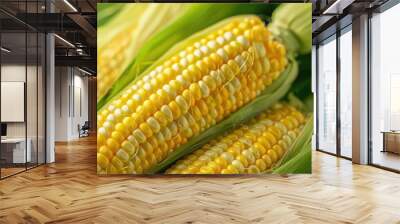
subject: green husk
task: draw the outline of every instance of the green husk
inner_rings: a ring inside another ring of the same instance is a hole
[[[277,5],[275,4],[238,3],[220,4],[198,4],[194,3],[189,5],[187,11],[171,24],[148,40],[148,42],[143,46],[127,68],[107,93],[97,102],[97,110],[99,110],[117,95],[127,86],[131,83],[150,66],[177,43],[185,39],[193,34],[210,26],[225,18],[236,15],[249,14],[257,14],[266,17],[270,15]]]
[[[98,15],[97,18],[97,26],[98,28],[103,26],[107,24],[109,22],[120,12],[124,5],[123,4],[105,3],[100,3],[102,4],[97,4]]]
[[[288,4],[283,4],[274,11],[272,17],[272,22],[270,26],[271,31],[276,35],[282,37],[286,45],[290,51],[297,52],[301,54],[308,54],[311,50],[312,42],[312,38],[311,34],[312,30],[312,3],[300,3],[296,4],[290,3],[286,3]]]
[[[158,4],[136,3],[134,4],[111,4],[112,7],[117,7],[113,5],[123,5],[124,9],[120,9],[112,19],[104,25],[98,28],[98,37],[97,41],[98,53],[98,60],[104,64],[107,63],[108,67],[114,67],[111,71],[102,66],[98,67],[98,94],[97,98],[101,99],[109,90],[135,58],[142,47],[149,39],[175,21],[181,15],[183,15],[187,8],[185,4]],[[100,11],[99,16],[107,13],[107,11]],[[123,49],[115,51],[121,47],[120,44],[123,44]],[[138,18],[131,19],[133,14]],[[109,57],[113,57],[110,61],[106,61]],[[106,79],[108,83],[104,83]]]
[[[281,160],[275,167],[279,167],[272,171],[276,172],[277,169],[290,161],[294,158],[304,150],[306,150],[305,145],[307,145],[311,140],[313,129],[313,119],[309,118],[303,129],[293,144]]]
[[[311,143],[309,140],[307,143],[302,146],[299,153],[293,156],[290,160],[278,167],[272,172],[275,174],[301,174],[299,173],[307,174],[305,173],[310,174],[312,171],[312,164]]]
[[[185,144],[178,148],[163,161],[150,169],[145,173],[153,174],[158,173],[163,171],[180,158],[189,154],[198,149],[215,137],[234,129],[262,112],[286,95],[292,83],[296,78],[298,71],[298,66],[296,61],[290,58],[290,62],[287,68],[280,77],[254,100],[249,103],[248,104],[232,114],[226,119],[210,128],[197,136],[192,138]]]

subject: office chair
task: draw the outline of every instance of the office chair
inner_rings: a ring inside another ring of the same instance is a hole
[[[85,121],[84,125],[81,127],[80,128],[78,124],[79,134],[79,138],[83,137],[87,137],[89,134],[90,125],[89,121]]]

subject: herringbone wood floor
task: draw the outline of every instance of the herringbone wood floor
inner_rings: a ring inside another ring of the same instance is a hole
[[[287,177],[277,176],[220,178],[200,177],[181,178],[163,177],[129,177],[125,176],[103,177],[96,176],[95,154],[95,141],[92,137],[65,145],[57,145],[57,163],[40,167],[7,179],[0,181],[0,223],[174,223],[350,223],[400,223],[400,175],[381,170],[373,167],[353,165],[347,160],[338,159],[332,156],[315,152],[313,156],[313,175],[294,175]]]

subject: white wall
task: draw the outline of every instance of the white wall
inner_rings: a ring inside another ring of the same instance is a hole
[[[68,90],[70,82],[70,77],[67,75],[69,70],[67,67],[56,67],[55,70],[55,141],[64,141],[68,140],[68,106],[69,108],[68,102],[69,98],[68,94]]]
[[[1,66],[1,81],[11,81],[26,82],[25,77],[26,73],[26,69],[25,65],[11,64],[6,64]],[[7,122],[7,137],[25,137],[25,122]],[[32,102],[34,96],[36,99],[36,89],[29,88],[27,95],[28,97],[27,102]],[[36,73],[36,67],[28,66],[27,69],[28,74]],[[28,113],[28,122],[35,120],[36,124],[36,114],[32,114]],[[29,90],[35,91],[30,94]],[[8,108],[1,108],[1,110],[5,110]],[[31,84],[32,81],[31,79],[29,84]],[[33,84],[36,85],[36,80]],[[33,125],[28,125],[29,128]]]
[[[56,67],[56,76],[55,107],[55,124],[56,128],[55,139],[57,141],[67,141],[79,138],[78,125],[83,125],[88,119],[88,78],[84,76],[79,70],[69,67]]]

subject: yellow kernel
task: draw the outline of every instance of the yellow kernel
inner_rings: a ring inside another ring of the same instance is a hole
[[[202,96],[199,84],[197,83],[193,83],[189,86],[189,90],[191,94],[194,98],[194,100],[198,100],[201,99]]]
[[[111,162],[112,162],[113,166],[119,170],[121,170],[124,166],[124,164],[118,157],[114,156]]]
[[[259,171],[263,171],[266,170],[267,166],[264,160],[262,159],[257,159],[256,162],[256,166],[261,170]]]
[[[170,102],[168,105],[170,108],[174,118],[175,119],[179,118],[181,115],[181,111],[178,104],[174,101]]]
[[[255,159],[259,159],[262,155],[260,151],[257,149],[259,148],[257,148],[253,146],[254,147],[252,147],[249,149],[252,154],[254,155]]]
[[[244,167],[248,167],[249,166],[249,162],[247,158],[243,155],[238,155],[236,158],[236,160],[241,162],[241,165],[242,163]]]
[[[141,123],[144,120],[142,115],[137,113],[133,113],[131,116],[132,120],[137,124]]]
[[[153,135],[153,132],[151,128],[147,123],[143,122],[144,123],[140,124],[139,128],[142,130],[143,134],[147,137],[149,137]]]
[[[110,160],[111,160],[114,154],[107,146],[101,146],[99,149],[99,153],[105,156]]]
[[[239,174],[240,173],[238,169],[234,166],[232,165],[228,165],[227,169],[230,175],[231,174]]]
[[[131,132],[135,127],[136,129],[137,124],[136,123],[133,119],[132,117],[125,117],[123,120],[123,124],[124,124],[128,132]]]
[[[257,141],[258,142],[254,143],[253,147],[258,150],[261,155],[261,156],[265,154],[267,151],[265,147],[259,142]]]
[[[228,169],[223,169],[221,172],[221,174],[232,174],[232,172]]]
[[[228,148],[227,152],[231,153],[233,156],[236,156],[240,154],[241,152],[239,148],[234,146],[233,146],[229,148]]]
[[[187,89],[183,91],[182,95],[185,100],[189,105],[189,106],[193,106],[195,103],[194,95],[193,97],[189,89]]]
[[[154,116],[157,120],[161,126],[166,126],[168,122],[167,118],[165,116],[162,112],[158,111],[154,114]]]
[[[246,170],[248,174],[259,174],[260,172],[259,168],[255,165],[250,165],[252,166],[249,166]]]
[[[273,145],[277,143],[277,140],[274,135],[273,135],[269,132],[265,132],[267,133],[263,133],[263,137],[266,137],[264,138]]]
[[[262,158],[266,165],[266,169],[272,168],[271,167],[273,162],[272,161],[269,155],[265,154],[267,155],[263,155]]]
[[[227,167],[228,163],[227,162],[224,158],[220,157],[219,157],[215,159],[215,163],[219,165],[219,167]]]
[[[284,154],[284,151],[281,146],[277,145],[275,145],[272,147],[272,151],[273,149],[277,154],[279,158]]]
[[[201,167],[199,171],[199,174],[214,174],[214,172],[212,168],[205,166],[206,167]]]
[[[130,156],[135,154],[136,152],[136,147],[133,146],[132,143],[131,143],[128,141],[124,141],[121,145],[121,146],[129,155]]]
[[[273,150],[272,149],[267,151],[267,156],[268,154],[271,159],[273,164],[274,163],[277,162],[278,158],[278,157],[277,153]]]
[[[277,139],[280,139],[282,136],[282,132],[275,126],[270,126],[269,128],[268,126],[268,131],[272,133]]]
[[[206,165],[213,170],[213,173],[219,173],[221,169],[221,168],[216,162],[212,161],[211,161]]]
[[[114,152],[119,148],[119,143],[112,138],[108,138],[110,139],[107,139],[107,144],[108,148]]]
[[[109,165],[109,161],[108,158],[101,153],[97,153],[97,163],[102,169],[106,169]]]
[[[240,160],[234,160],[231,165],[239,171],[239,173],[244,173],[245,166],[243,164]],[[229,166],[228,167],[229,169]]]
[[[124,135],[123,137],[119,131],[113,131],[111,135],[111,139],[112,138],[117,142],[122,142],[124,139]]]

